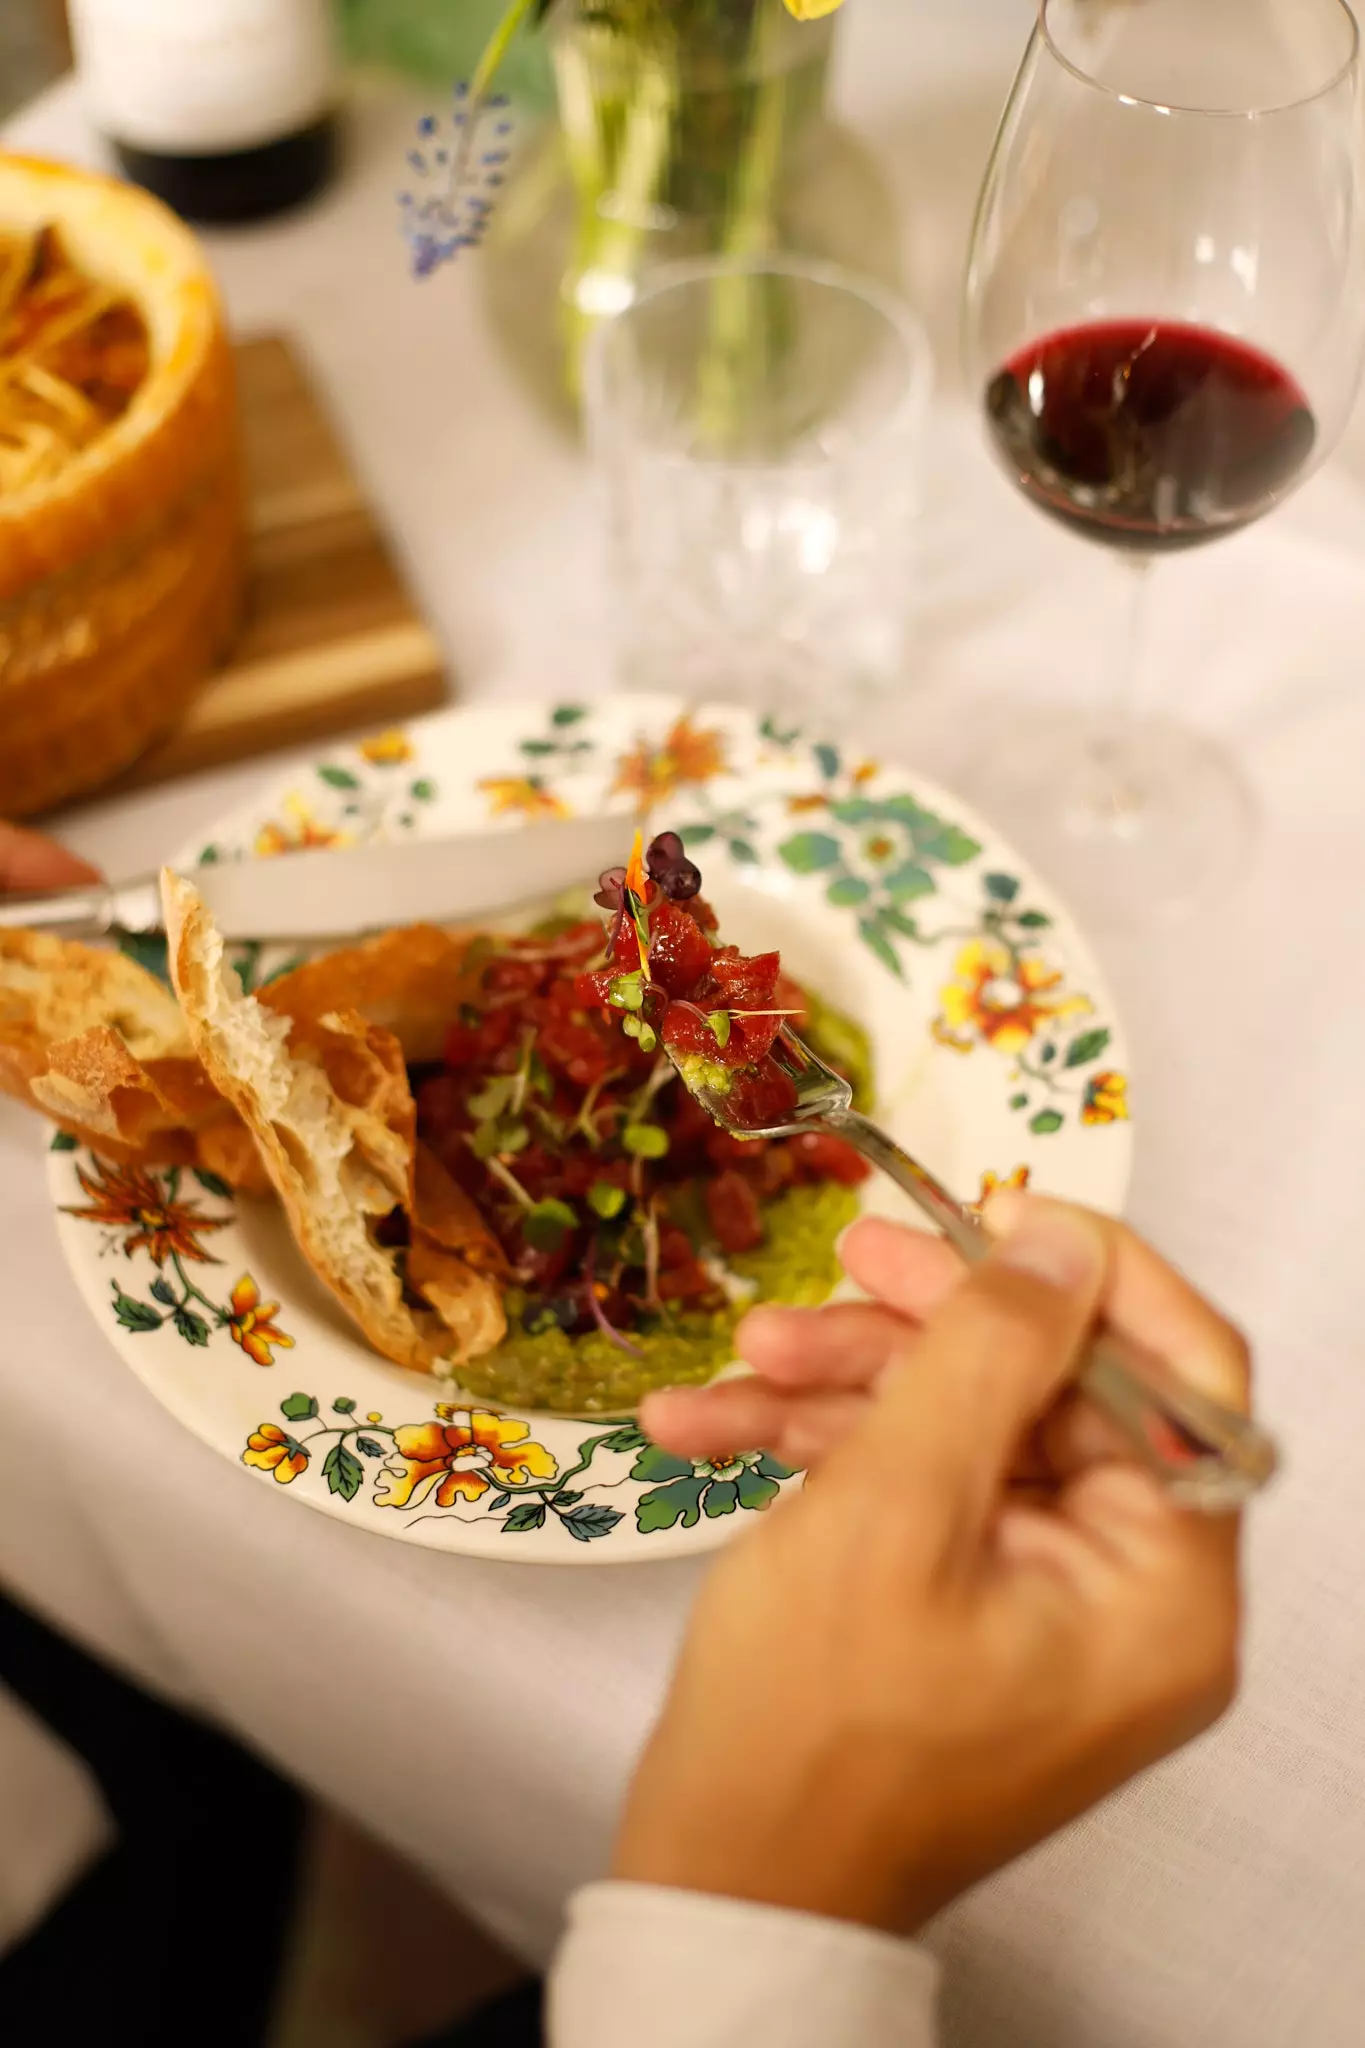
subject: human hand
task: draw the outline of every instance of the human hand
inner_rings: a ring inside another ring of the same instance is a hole
[[[787,1404],[751,1420],[776,1421],[779,1454],[817,1457],[817,1481],[723,1557],[700,1597],[671,1695],[628,1799],[615,1869],[623,1877],[748,1898],[904,1931],[1210,1724],[1234,1694],[1238,1637],[1237,1522],[1198,1516],[1171,1503],[1087,1407],[1064,1397],[1079,1351],[1099,1316],[1154,1351],[1192,1383],[1233,1405],[1246,1401],[1246,1347],[1206,1302],[1126,1230],[1058,1205],[1007,1197],[989,1212],[1006,1238],[970,1275],[917,1235],[869,1221],[849,1235],[846,1264],[893,1301],[751,1317],[743,1347],[767,1378],[725,1396],[727,1429],[739,1426],[738,1396]],[[685,1434],[677,1395],[648,1404],[644,1426],[695,1456],[738,1440]]]
[[[0,820],[0,894],[36,893],[68,887],[77,887],[100,879],[98,870],[54,841],[40,834]]]

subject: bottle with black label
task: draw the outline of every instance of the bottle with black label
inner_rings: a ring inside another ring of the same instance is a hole
[[[329,0],[68,0],[74,47],[93,119],[108,137],[127,176],[156,194],[189,220],[207,223],[246,222],[283,211],[313,196],[331,176],[337,159],[336,71]]]

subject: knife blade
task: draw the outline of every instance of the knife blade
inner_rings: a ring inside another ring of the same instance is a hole
[[[273,858],[223,862],[186,871],[224,937],[233,940],[303,940],[340,938],[403,924],[466,922],[557,893],[626,860],[635,823],[633,813],[530,823],[526,826],[439,839],[409,839],[350,848],[300,851]],[[157,881],[149,878],[121,886],[85,888],[0,903],[0,928],[21,926],[74,936],[157,932],[163,925]]]

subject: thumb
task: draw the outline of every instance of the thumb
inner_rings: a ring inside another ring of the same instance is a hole
[[[0,821],[0,893],[40,892],[97,881],[100,875],[95,868],[54,841],[24,828]]]
[[[879,1498],[914,1525],[917,1540],[936,1562],[977,1543],[1001,1495],[1021,1438],[1053,1402],[1073,1368],[1097,1314],[1107,1278],[1109,1245],[1097,1220],[1080,1211],[1025,1201],[1018,1206],[1016,1224],[982,1263],[971,1270],[926,1325],[922,1339],[889,1366],[864,1419],[825,1467],[841,1466],[865,1488],[871,1472],[882,1476]]]

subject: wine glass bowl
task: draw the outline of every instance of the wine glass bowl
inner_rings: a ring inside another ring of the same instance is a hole
[[[1278,506],[1332,451],[1351,412],[1365,352],[1365,256],[1359,29],[1340,0],[1045,0],[1003,118],[978,207],[966,284],[965,355],[997,461],[1034,505],[1082,537],[1105,544],[1133,568],[1238,531]],[[1068,722],[997,745],[982,770],[982,797],[1110,921],[1130,921],[1193,901],[1246,842],[1247,803],[1228,764],[1197,736],[1135,719],[1131,702],[1137,628],[1121,637],[1128,678],[1102,728],[1083,736]]]

